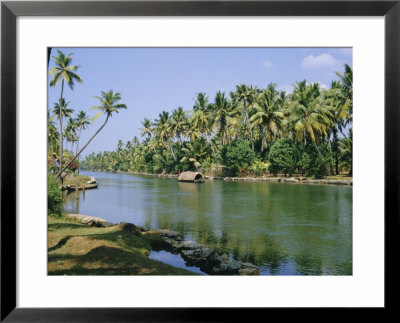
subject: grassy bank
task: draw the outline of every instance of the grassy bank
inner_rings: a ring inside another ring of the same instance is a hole
[[[187,270],[174,267],[148,258],[152,245],[158,244],[157,237],[150,235],[142,235],[134,230],[129,226],[122,224],[106,228],[88,226],[67,218],[60,218],[48,217],[48,275],[55,275],[197,275]]]

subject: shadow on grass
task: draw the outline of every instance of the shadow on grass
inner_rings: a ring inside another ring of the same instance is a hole
[[[85,255],[78,256],[68,255],[60,255],[54,254],[48,256],[49,265],[54,265],[54,263],[58,263],[57,267],[62,267],[59,269],[49,270],[48,275],[197,275],[182,269],[176,268],[150,259],[137,252],[128,252],[117,248],[102,246],[93,249]],[[62,268],[64,262],[73,263],[73,267],[69,268]]]
[[[77,256],[76,256],[69,254],[51,254],[49,255],[48,256],[48,263],[61,261],[68,260],[76,260]]]
[[[48,229],[49,231],[53,231],[65,229],[79,229],[84,228],[84,225],[75,223],[52,223],[48,224]]]
[[[66,243],[72,236],[69,235],[65,237],[60,240],[55,246],[48,248],[48,252],[55,250],[61,247],[66,244]]]
[[[124,232],[123,230],[118,230],[120,231],[115,231],[102,234],[90,234],[90,238],[98,240],[104,240],[113,242],[118,244],[125,248],[130,249],[135,248],[150,249],[151,247],[149,243],[145,240],[135,235],[128,232]]]

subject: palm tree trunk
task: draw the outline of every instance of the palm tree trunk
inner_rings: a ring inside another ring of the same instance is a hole
[[[71,160],[67,162],[65,166],[57,175],[57,177],[60,177],[61,175],[69,166],[82,152],[89,144],[95,137],[104,127],[106,124],[108,120],[110,115],[108,114],[107,113],[107,117],[104,123],[88,141],[83,147]]]
[[[266,146],[266,128],[267,127],[263,126],[263,137],[261,145],[261,153],[265,150]]]
[[[318,153],[322,158],[323,156],[318,147],[315,141],[313,141],[315,147]]]
[[[173,150],[171,143],[169,141],[169,146],[173,157],[176,162],[176,158],[174,153]]]
[[[247,107],[246,102],[245,100],[244,103],[245,111],[246,125],[249,130],[250,134],[250,140],[253,152],[254,152],[255,147],[254,149],[253,135],[252,130],[249,123],[249,119]]]
[[[338,143],[337,130],[335,126],[333,129],[333,141],[335,152],[335,174],[338,175],[339,173],[339,164],[337,147]]]
[[[333,154],[331,145],[330,136],[329,134],[328,139],[328,143],[330,151],[331,167],[331,172],[333,175],[334,171],[334,167]]]
[[[81,125],[78,137],[76,148],[76,154],[78,153],[79,145],[80,137],[82,129],[82,125]],[[80,170],[79,159],[79,158],[78,156],[78,165],[77,170],[79,175]]]
[[[59,117],[60,127],[60,154],[59,158],[60,166],[60,171],[61,173],[62,168],[63,142],[63,137],[62,120],[62,106],[60,105]],[[64,83],[64,79],[62,79],[61,91],[60,100],[61,101],[63,97],[63,91]]]
[[[314,145],[318,153],[323,160],[323,156],[318,147],[315,141],[314,140]],[[327,171],[329,174],[329,170],[328,166],[325,165]]]

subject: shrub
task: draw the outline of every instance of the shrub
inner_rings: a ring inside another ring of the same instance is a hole
[[[316,149],[314,145],[309,144],[305,146],[304,145],[300,147],[301,152],[300,157],[298,163],[298,168],[301,172],[307,176],[315,178],[321,178],[327,174],[327,167],[326,167],[329,156],[326,147],[320,145],[320,150],[324,157],[320,156]]]
[[[298,152],[296,147],[291,140],[287,139],[277,139],[273,144],[270,149],[268,156],[269,161],[271,165],[270,166],[270,170],[275,176],[280,171],[290,175],[295,171],[297,165],[298,159]]]
[[[228,171],[230,175],[235,176],[240,168],[245,168],[252,164],[255,158],[255,154],[251,149],[248,143],[242,140],[236,140],[230,145],[224,146],[221,152],[222,161]]]
[[[259,160],[257,160],[251,165],[250,169],[253,173],[254,175],[259,176],[263,175],[265,171],[268,167],[268,164],[263,162]]]
[[[59,184],[57,178],[52,175],[48,174],[48,215],[53,216],[61,216],[62,214],[62,193],[59,187]]]

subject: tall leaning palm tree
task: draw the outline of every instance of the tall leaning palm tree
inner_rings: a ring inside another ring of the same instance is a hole
[[[121,99],[120,93],[116,92],[115,93],[111,90],[107,92],[101,90],[101,96],[95,96],[95,98],[100,99],[101,105],[92,107],[91,110],[99,110],[97,114],[94,116],[93,121],[95,121],[102,113],[106,114],[106,118],[103,124],[80,150],[64,167],[57,175],[59,177],[62,173],[81,153],[97,135],[104,127],[114,112],[118,114],[120,109],[125,109],[128,107],[124,104],[118,103]]]
[[[59,50],[57,50],[58,56],[53,56],[55,67],[51,68],[49,74],[54,76],[50,82],[50,87],[56,87],[59,81],[61,80],[61,88],[60,101],[63,100],[64,83],[66,83],[72,91],[76,82],[82,83],[83,81],[79,75],[75,73],[78,69],[80,67],[76,65],[72,65],[72,57],[73,53],[71,53],[67,56]],[[60,172],[62,168],[62,153],[63,145],[62,124],[60,127],[60,147],[61,151],[60,158]],[[60,110],[59,118],[61,123],[62,118],[61,109]]]

